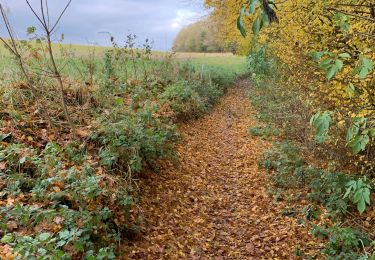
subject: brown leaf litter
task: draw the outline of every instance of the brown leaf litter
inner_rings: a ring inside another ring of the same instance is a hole
[[[248,81],[240,81],[237,87],[231,88],[223,99],[212,112],[205,116],[180,127],[183,139],[177,148],[180,161],[178,166],[166,162],[160,172],[151,175],[140,183],[141,200],[139,205],[147,222],[144,232],[144,236],[141,240],[125,246],[124,259],[297,259],[296,252],[299,248],[315,251],[316,241],[308,232],[309,228],[300,223],[294,218],[283,216],[282,212],[286,205],[285,202],[275,202],[267,192],[269,181],[265,171],[258,169],[258,162],[263,152],[271,147],[270,143],[249,135],[247,130],[258,123],[253,119],[254,110],[250,105],[246,86]]]

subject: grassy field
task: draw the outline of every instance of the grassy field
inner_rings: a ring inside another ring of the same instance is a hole
[[[203,70],[207,67],[209,67],[223,70],[227,73],[231,73],[242,74],[246,73],[247,69],[246,62],[246,57],[242,56],[237,56],[230,53],[176,53],[176,60],[191,60],[198,68]]]
[[[217,69],[226,74],[241,74],[246,73],[247,68],[246,63],[246,57],[236,56],[230,53],[176,53],[172,56],[175,61],[181,62],[190,61],[197,70]],[[77,77],[80,72],[82,59],[88,59],[94,56],[94,62],[100,66],[107,51],[111,50],[111,47],[70,44],[65,44],[55,43],[53,46],[56,56],[59,60],[62,67],[64,67],[64,73],[72,77]],[[0,72],[12,71],[15,67],[10,57],[9,53],[3,45],[0,45]],[[155,60],[163,59],[169,55],[169,53],[156,51],[152,51],[152,55]],[[156,65],[151,62],[151,66]]]

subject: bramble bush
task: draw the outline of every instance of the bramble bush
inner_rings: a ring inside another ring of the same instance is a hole
[[[16,253],[25,258],[65,259],[103,255],[113,259],[115,250],[114,245],[121,237],[121,233],[132,227],[128,220],[134,200],[129,193],[129,187],[113,186],[110,182],[117,182],[116,178],[100,173],[93,163],[87,160],[83,164],[68,166],[77,162],[69,159],[72,152],[69,147],[64,149],[55,143],[48,143],[41,152],[21,144],[11,143],[1,144],[0,162],[9,165],[6,172],[0,173],[0,182],[4,184],[0,194],[2,199],[7,201],[6,205],[2,206],[0,210],[0,223],[2,236],[1,243],[11,245]],[[24,232],[15,232],[22,229]]]

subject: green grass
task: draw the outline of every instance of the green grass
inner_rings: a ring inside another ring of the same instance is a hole
[[[246,73],[247,71],[246,57],[242,56],[236,56],[231,54],[225,53],[212,53],[208,54],[202,53],[177,53],[175,57],[179,60],[191,60],[194,65],[199,69],[203,69],[203,71],[206,67],[213,68],[223,70],[228,74],[234,74],[241,75]]]
[[[225,85],[229,85],[233,83],[234,79],[241,75],[243,75],[247,72],[246,57],[237,56],[227,53],[176,53],[172,58],[178,62],[185,62],[194,68],[196,72],[210,75],[214,78],[220,78],[220,84],[226,81]],[[62,69],[62,74],[66,77],[77,80],[87,80],[84,75],[87,75],[87,64],[90,60],[95,66],[95,76],[105,68],[104,59],[105,53],[112,47],[94,46],[88,46],[80,45],[55,43],[53,46],[59,67]],[[166,58],[168,53],[153,51],[153,60],[147,61],[143,60],[137,61],[138,73],[137,77],[134,76],[133,63],[128,61],[123,64],[125,64],[121,71],[121,74],[130,73],[125,77],[129,76],[137,78],[145,73],[159,67],[160,61]],[[5,85],[17,69],[9,53],[2,44],[0,46],[0,82]],[[117,75],[121,77],[126,75]]]

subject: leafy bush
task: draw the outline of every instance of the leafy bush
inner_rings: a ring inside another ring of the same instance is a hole
[[[367,183],[367,179],[366,177],[362,178],[364,179],[360,178],[357,180],[352,180],[350,181],[346,184],[347,190],[344,196],[344,198],[350,198],[353,203],[357,205],[357,207],[358,211],[362,214],[366,209],[366,205],[370,205],[371,184]]]
[[[361,251],[364,247],[369,246],[371,242],[369,238],[365,235],[359,231],[348,227],[344,227],[334,226],[327,229],[322,228],[316,225],[312,231],[312,234],[317,237],[323,239],[328,239],[328,244],[327,242],[325,248],[322,252],[327,255],[328,259],[368,259],[367,255],[362,255]]]
[[[144,107],[136,111],[129,109],[122,109],[114,110],[110,117],[106,117],[100,118],[98,123],[99,127],[97,131],[92,135],[92,139],[99,142],[101,149],[99,154],[101,158],[101,164],[109,169],[117,168],[121,168],[127,171],[129,166],[131,171],[135,172],[139,172],[145,164],[150,163],[152,164],[155,160],[163,158],[173,157],[173,146],[178,138],[173,125],[168,124],[156,115],[158,111],[158,107],[147,103]]]
[[[251,73],[257,75],[270,75],[274,73],[275,73],[274,62],[274,61],[267,56],[267,46],[265,45],[261,45],[263,46],[258,46],[254,47],[248,57],[248,65],[250,72]]]
[[[126,232],[131,226],[129,221],[130,211],[134,202],[129,192],[129,187],[117,187],[112,184],[115,180],[98,172],[87,162],[79,166],[68,166],[77,162],[72,150],[67,149],[67,155],[57,144],[49,143],[41,152],[25,146],[14,144],[1,146],[1,153],[0,162],[18,167],[9,167],[6,173],[0,173],[0,182],[6,184],[0,194],[2,198],[8,201],[7,205],[0,208],[0,225],[3,235],[0,243],[11,245],[16,253],[25,258],[65,259],[104,255],[110,259],[114,259],[114,246],[121,237],[121,232]],[[82,158],[79,150],[77,157]]]
[[[266,127],[261,126],[259,127],[252,127],[249,129],[249,133],[253,136],[259,136],[265,138],[269,138],[274,136],[278,136],[280,135],[280,131],[279,130],[274,128],[270,126],[264,126]]]
[[[200,97],[206,108],[212,108],[219,98],[223,96],[223,90],[216,84],[211,82],[207,83],[204,82],[200,83],[198,82],[193,85],[193,89],[197,92]]]
[[[303,172],[305,162],[299,157],[298,150],[291,146],[289,142],[285,142],[276,145],[275,148],[268,151],[264,154],[262,159],[259,165],[269,170],[274,170],[275,174],[271,177],[277,187],[291,188],[296,187],[301,184],[305,182]]]
[[[346,190],[346,185],[350,179],[348,175],[341,173],[335,173],[319,170],[316,175],[314,179],[310,182],[309,186],[310,190],[309,198],[313,201],[325,205],[330,212],[336,215],[341,215],[347,213],[350,201],[343,196]]]
[[[193,118],[199,116],[205,110],[205,106],[204,102],[200,96],[195,90],[193,86],[184,81],[181,81],[174,84],[167,86],[163,94],[161,94],[160,99],[165,103],[169,105],[176,115],[177,118],[184,119]]]
[[[275,172],[270,176],[276,186],[287,189],[307,186],[309,189],[309,193],[308,197],[311,201],[322,204],[331,212],[332,216],[347,214],[351,203],[357,206],[358,211],[362,213],[370,203],[371,185],[364,179],[354,177],[347,174],[323,170],[308,166],[305,163],[301,158],[297,149],[292,146],[287,142],[275,144],[274,148],[266,152],[260,162],[260,166]]]

